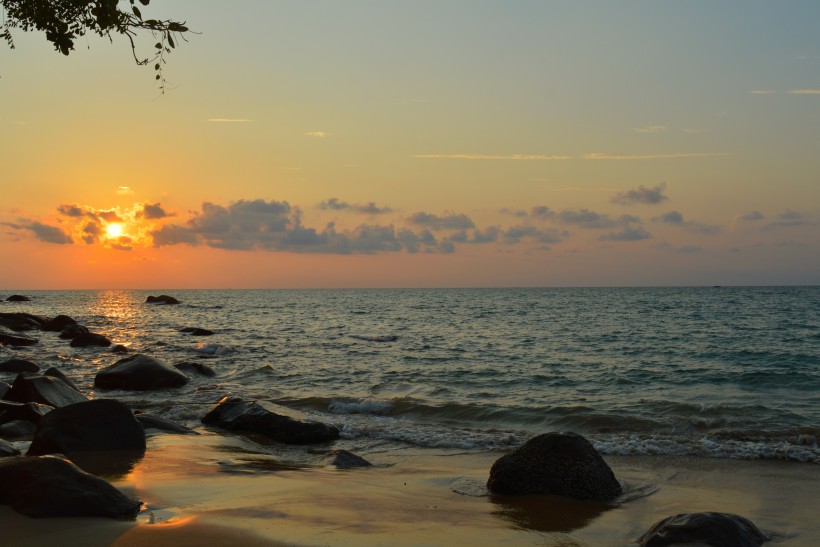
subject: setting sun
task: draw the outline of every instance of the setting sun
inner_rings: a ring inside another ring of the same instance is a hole
[[[106,226],[106,232],[109,237],[115,238],[120,237],[123,233],[123,229],[122,224],[118,223],[111,223]]]

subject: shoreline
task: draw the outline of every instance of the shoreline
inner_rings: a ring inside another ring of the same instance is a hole
[[[198,436],[157,435],[149,437],[146,455],[127,476],[108,479],[126,494],[140,499],[148,506],[134,522],[91,518],[31,519],[0,505],[0,518],[6,545],[170,546],[199,545],[501,545],[630,545],[659,519],[682,512],[715,511],[735,513],[750,519],[779,545],[820,545],[820,525],[816,520],[820,466],[810,464],[767,460],[708,459],[683,456],[604,456],[626,491],[614,504],[595,504],[548,496],[488,496],[484,487],[491,465],[504,451],[470,452],[451,450],[409,449],[360,454],[374,464],[373,468],[341,469],[291,464],[243,437],[205,433]],[[302,453],[322,451],[320,446]]]

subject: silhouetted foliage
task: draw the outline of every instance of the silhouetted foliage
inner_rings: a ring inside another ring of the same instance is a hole
[[[112,40],[115,34],[123,35],[128,38],[135,61],[139,65],[153,65],[156,79],[162,92],[166,89],[162,66],[166,63],[165,57],[189,31],[185,23],[169,20],[145,19],[134,0],[13,0],[0,0],[3,9],[0,35],[13,50],[15,46],[11,30],[44,32],[47,40],[53,44],[56,50],[67,56],[74,48],[76,39],[90,32]],[[144,58],[139,57],[134,39],[141,32],[149,32],[158,41],[153,45],[151,55]],[[137,0],[142,7],[147,6],[151,0]]]

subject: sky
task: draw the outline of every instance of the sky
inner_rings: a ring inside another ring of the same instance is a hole
[[[142,9],[144,17],[183,20],[194,32],[167,57],[165,94],[158,89],[152,67],[136,66],[127,39],[84,36],[69,57],[54,51],[43,35],[14,31],[15,50],[0,43],[0,289],[613,286],[820,285],[820,3],[814,1],[512,1],[275,1],[155,0]],[[139,38],[137,55],[149,56],[155,39]]]

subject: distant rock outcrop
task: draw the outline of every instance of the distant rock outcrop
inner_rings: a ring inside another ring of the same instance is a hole
[[[53,457],[28,457],[18,456],[0,459],[0,503],[10,505],[13,510],[31,517],[47,517],[64,516],[68,517],[91,516],[118,518],[135,518],[141,507],[141,502],[127,497],[108,482],[83,471],[67,460]]]
[[[682,544],[742,547],[758,547],[769,539],[765,534],[746,518],[730,513],[705,512],[701,513],[679,514],[659,521],[638,540],[639,545],[647,547],[664,547],[670,545]]]
[[[136,354],[120,360],[97,373],[94,383],[97,387],[105,389],[124,389],[141,391],[180,387],[186,384],[190,380],[187,376],[164,362],[142,354]]]
[[[246,401],[236,397],[225,397],[202,419],[203,423],[238,432],[259,433],[279,442],[291,444],[308,444],[325,442],[337,439],[341,433],[338,428],[329,424],[308,420],[300,413],[262,401]]]
[[[488,489],[495,494],[518,495],[534,494],[563,496],[581,500],[604,501],[610,500],[622,494],[622,488],[607,464],[590,443],[583,437],[574,433],[548,433],[533,438],[517,449],[497,460],[492,467],[487,485]]]
[[[176,304],[180,304],[180,301],[173,297],[168,295],[161,295],[157,296],[148,296],[145,303],[161,304],[172,305]]]

